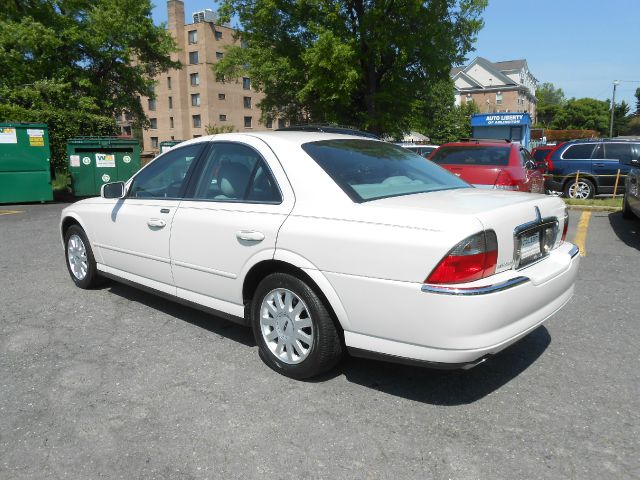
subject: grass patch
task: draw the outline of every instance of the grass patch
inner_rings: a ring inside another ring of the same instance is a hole
[[[563,198],[563,199],[567,205],[595,206],[607,207],[614,208],[622,208],[622,201],[623,199],[622,195],[618,195],[615,199],[611,197],[603,198],[581,199],[577,199]]]

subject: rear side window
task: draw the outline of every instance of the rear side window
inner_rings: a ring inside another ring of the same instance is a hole
[[[575,144],[577,145],[572,145],[567,148],[562,155],[563,159],[573,160],[574,159],[581,160],[590,159],[595,146],[595,144]]]
[[[383,198],[457,188],[470,187],[467,183],[445,170],[404,148],[383,142],[353,139],[353,140],[336,139],[303,144],[302,148],[333,180],[356,203]]]
[[[633,158],[631,144],[629,143],[607,143],[604,145],[605,151],[605,159],[617,159],[621,163],[630,163],[632,158]]]
[[[507,166],[509,163],[510,147],[482,146],[451,146],[449,147],[441,147],[436,151],[431,159],[432,161],[441,165],[478,165]]]
[[[536,150],[533,154],[533,158],[537,161],[543,161],[549,153],[551,151],[548,149],[538,149],[540,150]]]

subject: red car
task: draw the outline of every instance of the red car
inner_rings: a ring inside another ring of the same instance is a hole
[[[539,167],[525,148],[518,144],[509,141],[499,140],[468,139],[464,141],[448,143],[441,146],[430,155],[429,159],[477,187],[482,188],[490,188],[538,193],[544,193],[544,177]]]

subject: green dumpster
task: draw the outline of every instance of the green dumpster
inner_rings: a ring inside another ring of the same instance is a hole
[[[77,137],[69,140],[67,144],[68,165],[71,178],[72,189],[75,196],[95,196],[100,194],[102,184],[118,181],[126,181],[140,169],[140,146],[138,140],[129,138],[115,137]]]
[[[48,129],[47,124],[25,123],[0,123],[0,203],[40,202],[53,200],[51,177],[50,148],[49,144]]]
[[[176,145],[182,142],[184,140],[169,140],[165,141],[161,141],[159,145],[159,153],[161,154],[171,149],[172,148]]]

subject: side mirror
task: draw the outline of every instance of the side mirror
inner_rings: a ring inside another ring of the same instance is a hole
[[[113,182],[102,185],[101,190],[101,197],[107,199],[114,199],[123,198],[125,195],[125,186],[124,182]]]

